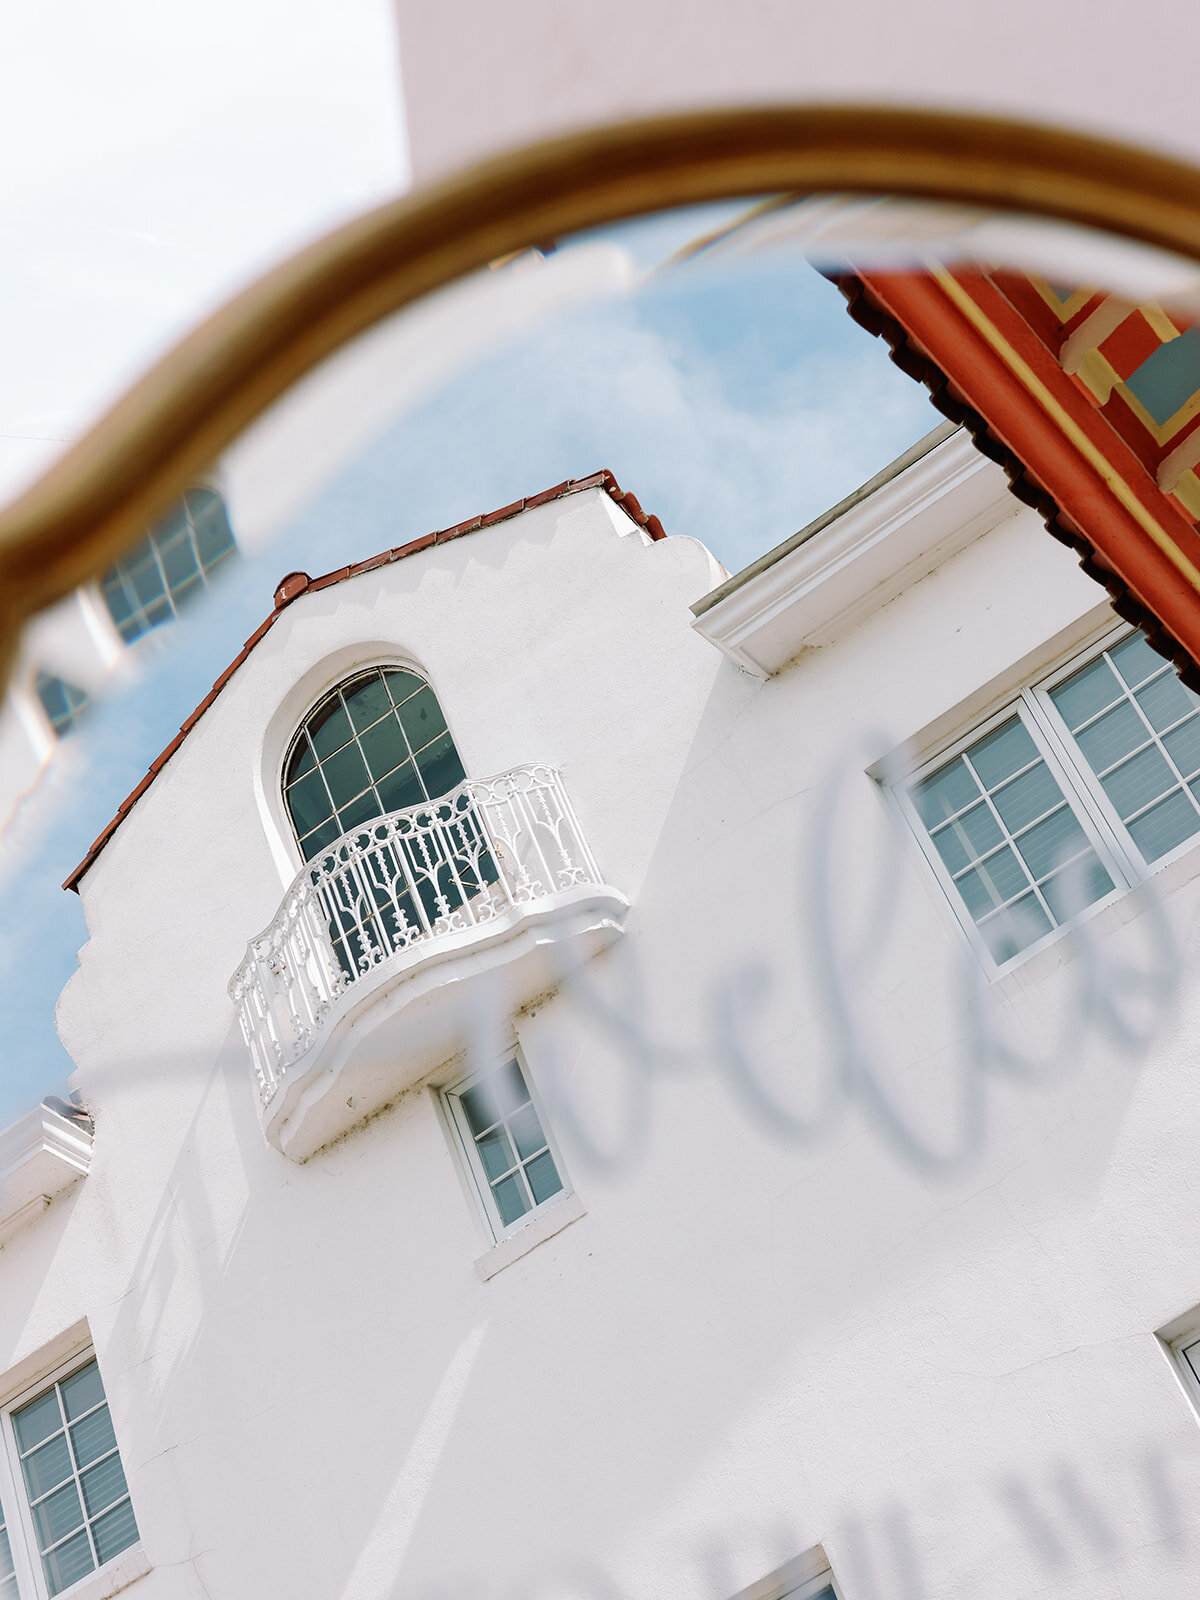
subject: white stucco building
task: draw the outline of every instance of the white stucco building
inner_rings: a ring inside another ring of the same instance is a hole
[[[1192,924],[1200,891],[1198,707],[960,432],[946,425],[810,529],[732,578],[692,539],[660,530],[601,473],[324,577],[285,577],[271,615],[75,873],[91,933],[58,1012],[96,1135],[42,1107],[0,1140],[0,1596],[97,1600],[133,1583],[145,1600],[460,1596],[752,1600],[835,1593],[845,1600],[1194,1597],[1200,1562],[1200,1430],[1187,1351],[1200,1290]]]

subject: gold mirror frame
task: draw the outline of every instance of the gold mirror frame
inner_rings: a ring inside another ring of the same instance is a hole
[[[334,232],[269,273],[212,316],[163,359],[28,491],[0,513],[0,667],[5,666],[23,620],[95,577],[262,412],[323,359],[387,315],[499,257],[576,232],[660,209],[782,192],[884,193],[1025,212],[1095,227],[1200,260],[1200,168],[1134,147],[1005,119],[859,106],[729,109],[624,123],[530,146],[384,205]]]

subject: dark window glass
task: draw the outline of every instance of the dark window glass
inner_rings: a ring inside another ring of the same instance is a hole
[[[114,623],[127,644],[172,618],[190,598],[206,587],[216,569],[237,550],[222,497],[207,487],[189,490],[134,550],[108,570],[101,579],[101,590]]]
[[[1014,715],[914,788],[916,806],[965,906],[997,963],[1003,963],[1112,889],[1113,884],[1023,721]],[[1103,675],[1089,668],[1066,688],[1079,716],[1100,716],[1121,691],[1114,674],[1102,659]]]
[[[89,697],[84,691],[54,675],[39,670],[36,680],[36,692],[56,734],[62,736],[73,728],[82,709],[87,705]]]
[[[465,773],[433,691],[415,674],[399,669],[373,669],[355,675],[325,697],[306,720],[284,764],[286,805],[304,855],[309,860],[341,835],[378,816],[440,798],[464,780]]]
[[[52,1597],[135,1542],[138,1534],[97,1363],[92,1361],[13,1414],[14,1431],[47,1586]],[[0,1600],[8,1600],[3,1577],[6,1542],[0,1545]]]
[[[519,1063],[510,1061],[457,1094],[458,1102],[503,1227],[507,1228],[564,1188]]]
[[[1200,698],[1182,684],[1171,665],[1152,650],[1142,633],[1134,632],[1052,690],[1051,699],[1145,862],[1154,862],[1200,831],[1200,810],[1190,783],[1200,766]]]

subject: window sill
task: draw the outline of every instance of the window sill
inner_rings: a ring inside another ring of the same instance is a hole
[[[60,1592],[59,1600],[107,1600],[124,1591],[153,1570],[142,1546],[137,1545],[117,1556],[101,1569]]]
[[[526,1225],[497,1243],[475,1262],[476,1271],[485,1283],[502,1270],[560,1232],[586,1214],[586,1209],[577,1195],[572,1193],[536,1216]]]

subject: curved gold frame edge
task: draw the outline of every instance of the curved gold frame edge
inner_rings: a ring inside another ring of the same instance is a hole
[[[808,191],[878,193],[978,204],[1090,225],[1200,260],[1200,169],[1166,156],[1061,129],[965,114],[828,104],[707,111],[602,127],[520,149],[374,209],[297,254],[230,301],[169,353],[30,489],[0,513],[0,649],[10,645],[23,620],[99,574],[285,390],[341,346],[404,305],[508,253],[649,211],[734,197]]]

